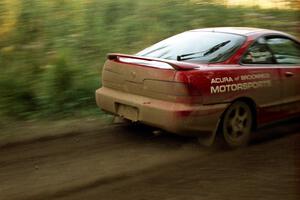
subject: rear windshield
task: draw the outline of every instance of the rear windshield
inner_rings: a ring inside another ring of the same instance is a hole
[[[243,36],[234,34],[213,32],[197,31],[192,31],[188,32],[185,32],[166,39],[151,46],[143,50],[135,55],[141,56],[174,60],[185,61],[189,62],[210,63],[222,62],[229,58],[244,42],[246,38]]]

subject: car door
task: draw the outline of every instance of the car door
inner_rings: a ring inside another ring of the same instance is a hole
[[[273,54],[276,61],[276,65],[280,70],[281,77],[282,81],[282,86],[283,90],[282,91],[283,103],[281,107],[284,116],[289,116],[294,115],[300,113],[300,44],[296,41],[286,37],[278,36],[270,36],[266,38],[267,43]]]
[[[241,65],[250,72],[257,74],[264,74],[265,78],[262,80],[270,81],[270,85],[267,87],[259,88],[251,91],[251,96],[255,101],[257,106],[258,116],[258,123],[263,124],[275,121],[280,119],[283,117],[281,107],[283,99],[283,89],[281,77],[281,69],[276,66],[276,61],[273,55],[271,50],[268,46],[265,37],[260,37],[249,47],[247,51],[244,55],[241,60]],[[260,79],[254,79],[254,81],[258,81]]]

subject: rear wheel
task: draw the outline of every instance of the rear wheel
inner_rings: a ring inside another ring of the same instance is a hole
[[[221,136],[223,139],[226,145],[231,148],[235,148],[247,145],[249,141],[252,128],[253,120],[253,115],[250,107],[247,103],[240,101],[236,101],[226,110],[221,121],[220,128]]]

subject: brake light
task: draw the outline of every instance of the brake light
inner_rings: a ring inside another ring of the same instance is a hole
[[[147,91],[157,94],[165,95],[177,102],[186,103],[201,103],[202,99],[200,94],[199,92],[197,93],[194,91],[191,92],[191,86],[185,83],[181,82],[168,81],[152,80],[144,80],[144,90]]]
[[[126,63],[139,65],[151,67],[165,69],[173,69],[173,67],[169,64],[164,62],[156,61],[151,61],[139,59],[131,58],[125,58],[122,57],[118,58],[120,62]]]
[[[159,68],[168,69],[185,70],[189,70],[197,68],[201,67],[197,64],[195,64],[184,62],[179,62],[174,60],[170,60],[157,58],[144,57],[140,56],[130,55],[114,53],[110,54],[108,54],[107,57],[110,60],[116,61],[123,62],[140,65]]]

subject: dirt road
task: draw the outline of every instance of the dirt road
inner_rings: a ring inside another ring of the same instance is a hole
[[[158,135],[153,135],[151,128],[143,126],[111,125],[91,131],[23,143],[14,144],[0,147],[0,200],[25,199],[73,199],[138,200],[148,200],[163,199],[174,200],[182,199],[194,200],[242,199],[300,200],[300,124],[297,120],[286,124],[281,124],[257,133],[249,147],[233,151],[224,151],[219,149],[200,147],[195,139],[166,134]]]

